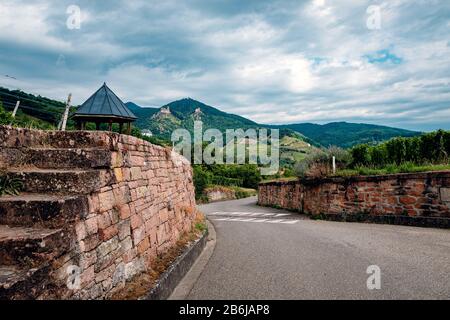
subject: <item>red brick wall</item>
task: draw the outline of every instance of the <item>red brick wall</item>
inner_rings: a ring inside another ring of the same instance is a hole
[[[387,175],[379,176],[363,176],[343,178],[308,179],[298,181],[261,183],[259,187],[259,204],[267,206],[279,206],[285,208],[315,215],[320,214],[358,214],[363,213],[371,215],[405,215],[411,217],[445,217],[450,218],[450,171],[441,172]]]

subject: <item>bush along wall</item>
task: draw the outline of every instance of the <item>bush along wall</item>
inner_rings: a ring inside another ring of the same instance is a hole
[[[398,137],[376,146],[371,146],[366,144],[358,145],[351,149],[352,163],[352,167],[363,166],[382,167],[389,164],[395,164],[399,165],[408,162],[416,164],[435,164],[448,163],[450,154],[450,131],[439,130],[435,132],[424,134],[422,136],[406,138]]]

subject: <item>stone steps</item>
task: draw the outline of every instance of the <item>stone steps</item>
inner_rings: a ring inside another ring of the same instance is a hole
[[[25,167],[34,167],[44,169],[64,169],[75,168],[82,169],[105,168],[110,168],[121,165],[121,161],[118,157],[117,153],[106,149],[86,148],[71,148],[67,149],[61,148],[2,148],[0,151],[0,163],[7,167],[14,167],[18,168]]]
[[[47,283],[46,276],[49,268],[47,263],[38,267],[32,268],[21,268],[17,266],[5,265],[0,265],[0,300],[15,300],[32,299],[41,294],[47,289]]]
[[[124,138],[117,134],[93,131],[44,131],[0,126],[0,170],[4,170],[9,177],[16,178],[23,182],[23,188],[18,196],[0,195],[0,299],[34,299],[52,295],[55,284],[52,280],[53,272],[65,263],[65,255],[73,249],[75,234],[75,222],[84,218],[89,212],[88,195],[116,182],[116,178],[113,168],[124,166],[122,156],[119,151]],[[139,147],[129,143],[129,150],[135,150]]]
[[[16,178],[23,181],[23,192],[34,193],[67,194],[88,194],[104,186],[114,183],[116,178],[111,170],[73,170],[51,169],[44,169],[30,168],[24,169],[14,168],[9,168],[7,174],[12,178]]]
[[[0,147],[37,148],[37,147],[48,148],[94,148],[98,149],[115,150],[120,136],[116,133],[97,131],[50,131],[34,130],[22,128],[15,128],[7,126],[0,126]]]
[[[62,229],[53,229],[30,227],[11,227],[7,225],[0,225],[0,260],[3,265],[8,265],[32,268],[40,265],[55,258],[62,252],[70,246],[68,234],[64,233]]]
[[[88,214],[88,200],[86,196],[65,196],[31,193],[22,193],[17,196],[4,195],[0,197],[0,224],[7,225],[14,227],[20,226],[27,227],[32,227],[61,228],[74,221],[77,217],[81,218]]]

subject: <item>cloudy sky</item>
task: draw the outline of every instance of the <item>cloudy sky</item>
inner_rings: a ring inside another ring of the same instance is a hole
[[[0,86],[20,89],[64,101],[70,91],[76,104],[81,103],[105,81],[125,101],[132,101],[143,106],[160,106],[177,99],[190,97],[232,113],[236,113],[262,123],[330,122],[335,121],[367,122],[420,130],[450,129],[450,0],[270,0],[182,0],[146,1],[140,0],[78,1],[0,0]],[[76,13],[70,5],[77,5],[81,11],[80,29],[76,28]]]

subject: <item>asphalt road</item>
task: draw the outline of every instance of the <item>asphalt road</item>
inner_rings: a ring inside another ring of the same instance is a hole
[[[314,221],[295,213],[256,206],[256,197],[240,200],[214,203],[199,207],[214,225],[217,233],[217,242],[214,252],[186,299],[450,299],[450,230],[372,224]],[[380,281],[381,289],[367,289],[367,268],[371,265],[377,265],[381,271]]]

